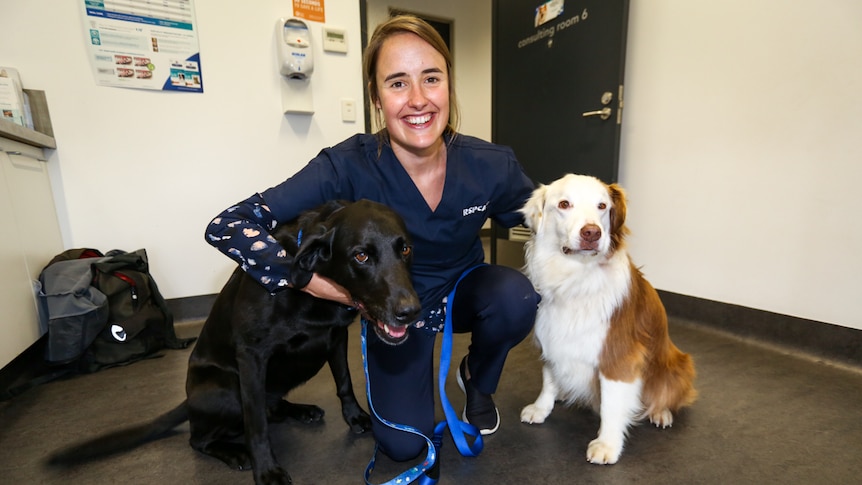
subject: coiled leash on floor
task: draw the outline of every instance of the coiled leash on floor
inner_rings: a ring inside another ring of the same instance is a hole
[[[464,271],[447,297],[443,340],[441,350],[438,381],[439,385],[440,399],[446,419],[435,426],[434,435],[430,438],[414,427],[391,422],[381,417],[373,407],[367,361],[367,330],[368,322],[362,317],[361,322],[361,344],[363,365],[366,381],[366,391],[369,408],[374,416],[388,427],[420,436],[426,441],[428,450],[425,458],[421,464],[414,466],[381,485],[398,485],[412,483],[423,485],[435,485],[438,480],[425,474],[427,470],[433,468],[437,460],[442,441],[444,431],[448,428],[459,453],[463,456],[477,457],[483,448],[482,435],[477,427],[460,419],[448,399],[445,390],[445,384],[450,365],[452,350],[452,322],[451,318],[455,292],[460,281],[480,264]],[[374,453],[365,471],[365,484],[372,485],[370,477],[375,465],[379,444],[375,443]],[[474,437],[473,445],[469,444],[465,435]]]

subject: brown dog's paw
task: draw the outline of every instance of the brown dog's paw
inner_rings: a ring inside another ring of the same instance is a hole
[[[672,426],[673,422],[673,417],[672,412],[668,409],[664,409],[654,413],[649,416],[649,421],[657,427],[663,428],[667,428]]]
[[[599,464],[603,465],[608,464],[614,464],[618,461],[622,451],[622,444],[618,442],[614,442],[604,441],[598,438],[589,443],[587,453],[587,460],[594,464]]]

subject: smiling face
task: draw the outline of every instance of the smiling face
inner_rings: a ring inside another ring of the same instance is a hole
[[[428,155],[443,145],[442,135],[449,121],[449,75],[444,57],[428,43],[412,33],[402,33],[389,37],[382,45],[377,60],[375,77],[377,89],[376,107],[382,111],[393,149],[397,151],[406,151],[415,155]]]

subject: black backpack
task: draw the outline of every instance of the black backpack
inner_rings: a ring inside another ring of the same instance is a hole
[[[156,355],[160,350],[185,348],[196,339],[178,339],[175,334],[173,316],[150,273],[146,251],[142,249],[132,252],[114,250],[104,255],[94,248],[70,249],[56,256],[46,267],[40,276],[41,285],[40,298],[43,302],[43,325],[47,331],[46,361],[53,364],[73,364],[78,372],[94,372],[104,368],[127,364]]]

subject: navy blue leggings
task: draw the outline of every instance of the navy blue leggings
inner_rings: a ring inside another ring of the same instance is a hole
[[[476,268],[459,283],[453,305],[453,332],[458,333],[472,332],[468,363],[472,382],[482,393],[493,394],[496,390],[509,350],[522,341],[529,333],[534,323],[538,303],[540,298],[527,278],[517,270],[503,266],[489,265]],[[367,357],[372,400],[375,410],[384,418],[390,421],[415,427],[430,437],[435,424],[435,397],[437,386],[434,377],[434,348],[437,334],[411,326],[409,338],[401,345],[393,346],[382,343],[373,331],[369,331],[367,337]],[[383,452],[395,461],[410,460],[425,452],[426,442],[420,437],[390,428],[373,418],[373,433]],[[450,369],[457,369],[463,356],[453,354]]]

